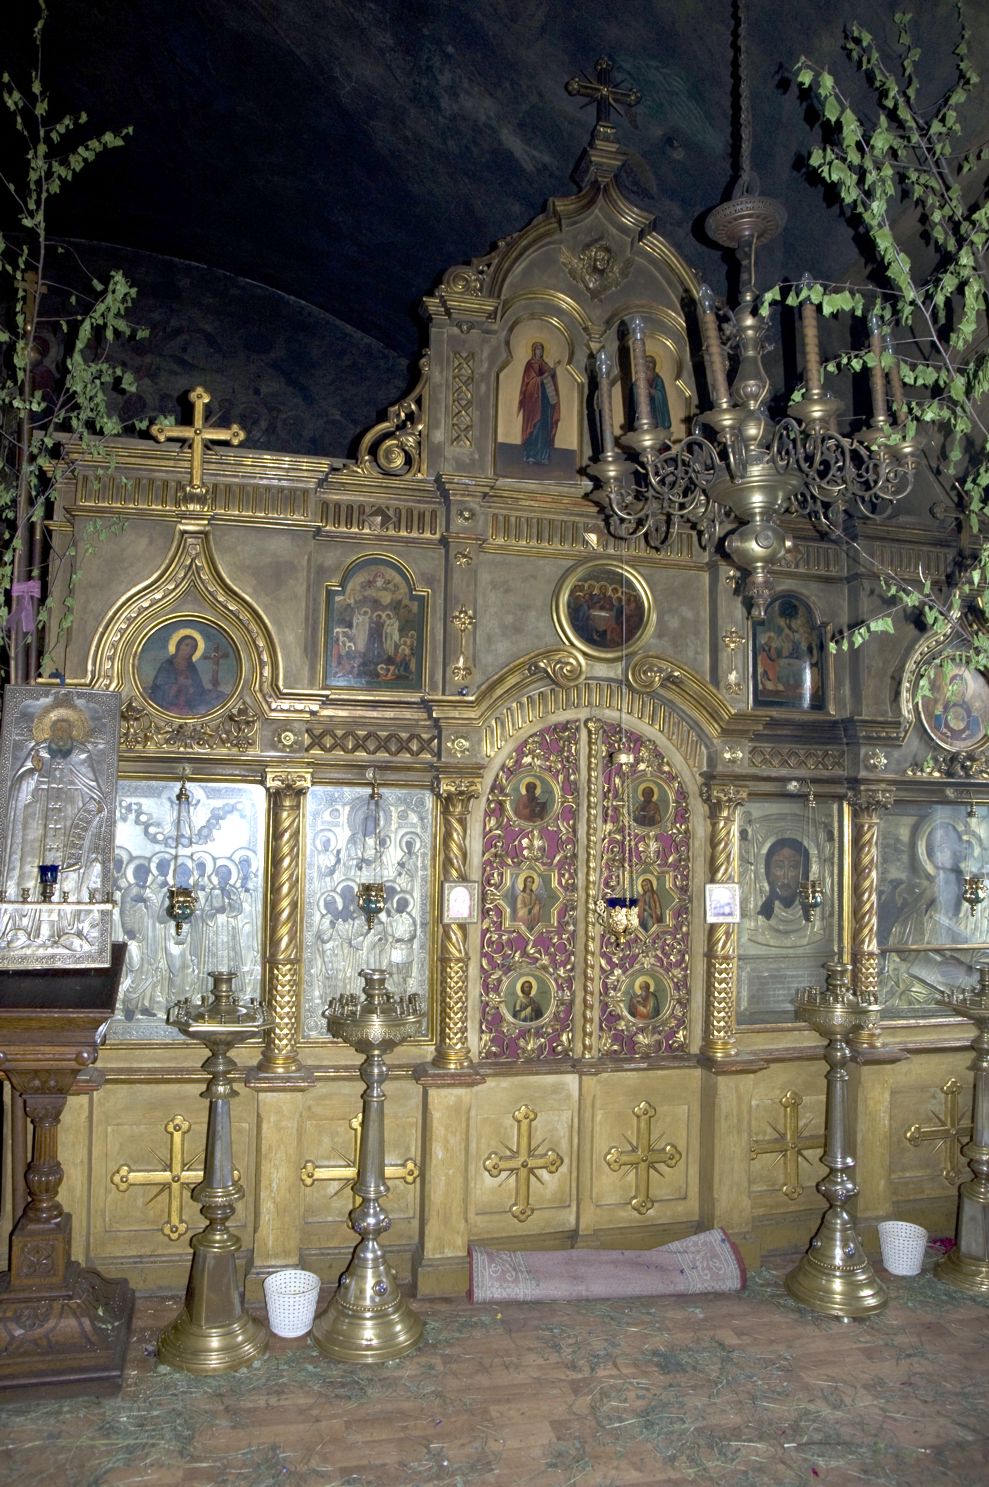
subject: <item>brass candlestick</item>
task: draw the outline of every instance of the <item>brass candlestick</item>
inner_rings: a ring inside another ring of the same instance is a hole
[[[957,1014],[974,1022],[978,1031],[972,1045],[975,1056],[972,1140],[962,1149],[974,1177],[959,1187],[956,1245],[936,1266],[939,1278],[963,1290],[983,1294],[989,1293],[989,964],[979,966],[979,990],[946,998],[946,1002]]]
[[[847,1064],[850,1054],[847,1038],[854,1031],[876,1027],[880,1004],[859,996],[850,988],[850,967],[838,961],[826,965],[826,989],[822,994],[817,987],[806,988],[797,995],[794,1013],[828,1041],[823,1055],[828,1065],[823,1162],[830,1172],[816,1187],[829,1205],[805,1255],[785,1279],[786,1291],[796,1300],[814,1310],[846,1318],[868,1315],[887,1306],[886,1287],[877,1279],[859,1241],[845,1205],[859,1191],[851,1176],[855,1163],[847,1143]]]
[[[273,1023],[254,1002],[238,1002],[233,991],[234,973],[212,971],[212,996],[194,1001],[187,999],[172,1006],[168,1020],[184,1034],[205,1044],[211,1055],[201,1066],[211,1076],[203,1097],[210,1101],[202,1182],[193,1189],[192,1196],[200,1205],[208,1226],[192,1238],[193,1258],[183,1311],[158,1338],[157,1353],[162,1362],[194,1374],[218,1373],[242,1368],[264,1355],[268,1346],[268,1329],[244,1310],[236,1273],[237,1236],[226,1227],[245,1191],[234,1175],[229,1101],[236,1096],[229,1077],[236,1064],[229,1051],[234,1045],[264,1033]]]
[[[388,1072],[383,1055],[422,1031],[422,1009],[419,996],[392,998],[385,985],[385,973],[380,970],[362,970],[364,985],[363,1000],[352,994],[336,999],[325,1012],[328,1031],[365,1055],[359,1072],[365,1088],[362,1098],[363,1112],[354,1194],[362,1201],[350,1211],[349,1222],[360,1241],[332,1299],[315,1321],[311,1335],[319,1350],[340,1361],[388,1361],[416,1348],[422,1336],[422,1322],[400,1293],[394,1272],[384,1257],[378,1238],[391,1227],[380,1201],[390,1191],[384,1177],[384,1084]]]

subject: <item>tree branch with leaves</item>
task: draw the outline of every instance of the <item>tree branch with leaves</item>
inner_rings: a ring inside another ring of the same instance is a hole
[[[954,50],[954,80],[933,103],[923,102],[910,14],[896,13],[898,56],[888,64],[870,33],[856,23],[847,28],[845,50],[869,85],[871,108],[859,110],[831,71],[803,58],[794,72],[799,89],[817,111],[822,139],[809,153],[809,173],[836,193],[842,208],[871,251],[868,285],[781,284],[764,299],[798,306],[811,299],[825,316],[856,314],[870,321],[869,346],[835,355],[822,370],[832,375],[865,371],[884,388],[887,378],[894,408],[889,443],[922,440],[928,468],[958,516],[960,549],[946,581],[923,576],[913,585],[885,572],[855,543],[859,556],[878,576],[889,607],[848,631],[841,643],[858,645],[878,630],[893,631],[896,615],[919,616],[931,631],[966,651],[973,666],[989,666],[989,634],[983,602],[989,590],[989,553],[985,541],[989,516],[989,424],[985,404],[989,385],[989,344],[985,335],[989,305],[989,207],[985,187],[989,143],[962,148],[964,113],[980,83],[969,57],[969,32],[959,3],[959,38]]]
[[[126,132],[85,135],[86,114],[51,119],[41,66],[46,9],[41,1],[34,33],[37,60],[30,81],[22,88],[6,71],[0,79],[3,100],[23,149],[19,173],[0,173],[9,226],[0,234],[0,515],[4,536],[0,559],[0,624],[6,643],[9,680],[33,680],[57,637],[47,633],[54,562],[74,565],[80,555],[74,544],[55,557],[44,530],[56,487],[82,453],[91,454],[108,437],[126,431],[116,409],[118,396],[134,389],[133,376],[113,361],[114,342],[143,335],[128,319],[137,291],[117,269],[98,279],[87,273],[68,244],[52,238],[48,226],[51,201],[100,155],[124,144]],[[84,544],[91,549],[103,534],[93,523]],[[59,615],[59,634],[71,616],[71,601]]]

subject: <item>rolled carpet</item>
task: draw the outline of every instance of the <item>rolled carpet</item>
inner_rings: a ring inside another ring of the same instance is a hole
[[[746,1270],[736,1247],[722,1229],[713,1229],[648,1250],[501,1251],[469,1245],[469,1298],[472,1302],[559,1301],[620,1298],[656,1295],[675,1295],[737,1291],[745,1288]]]

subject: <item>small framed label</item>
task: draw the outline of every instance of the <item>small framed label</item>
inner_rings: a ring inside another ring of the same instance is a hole
[[[740,919],[740,892],[738,883],[707,883],[705,889],[706,923],[738,923]]]
[[[447,881],[442,884],[442,923],[476,923],[478,918],[478,894],[479,886],[477,882]]]

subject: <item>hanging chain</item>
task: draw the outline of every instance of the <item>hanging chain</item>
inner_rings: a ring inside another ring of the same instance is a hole
[[[758,178],[753,176],[751,165],[752,143],[752,119],[750,85],[748,63],[747,11],[746,0],[736,0],[735,6],[737,19],[736,38],[736,50],[739,118],[739,175],[733,196],[757,194],[759,190]]]

